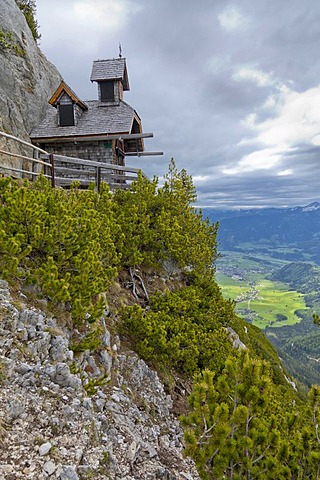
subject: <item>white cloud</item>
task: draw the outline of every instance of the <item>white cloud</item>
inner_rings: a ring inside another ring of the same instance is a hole
[[[276,174],[279,176],[288,176],[293,174],[294,173],[292,169],[288,169],[280,171]]]
[[[318,134],[314,136],[312,140],[312,144],[315,145],[320,145],[320,134]]]
[[[258,87],[263,87],[275,85],[276,82],[271,73],[267,73],[251,65],[244,66],[240,66],[234,73],[232,79],[239,82],[244,81],[249,81],[255,83]]]
[[[221,171],[226,175],[236,175],[242,173],[246,173],[258,170],[271,169],[277,165],[281,158],[281,151],[277,148],[269,148],[257,151],[256,151],[244,156],[236,165],[228,168],[225,168]]]
[[[236,7],[232,5],[227,5],[223,11],[218,15],[218,19],[221,27],[227,31],[243,30],[247,29],[250,22],[250,19],[241,13],[241,11]]]
[[[121,30],[126,24],[128,16],[132,11],[132,3],[130,3],[126,0],[81,0],[75,2],[73,8],[75,21],[83,25],[88,25],[88,21],[90,18],[90,25],[95,27],[96,31],[104,31],[112,34],[119,30]]]
[[[249,113],[241,123],[246,127],[254,127],[255,125],[257,116],[256,113]]]
[[[212,178],[208,175],[194,175],[193,178],[193,182],[195,185],[196,186],[200,184],[204,183],[210,179]]]
[[[270,95],[266,100],[264,103],[262,108],[266,110],[271,110],[275,108],[276,106],[276,99],[275,95]]]
[[[320,103],[320,86],[301,92],[290,91],[289,89],[283,90],[280,94],[282,98],[278,105],[274,117],[258,124],[253,127],[258,133],[257,139],[267,146],[282,146],[286,148],[300,144],[311,144],[318,145],[320,138],[320,111],[318,106]]]
[[[223,173],[228,175],[264,169],[273,169],[280,166],[282,160],[287,153],[295,150],[301,145],[320,145],[320,110],[318,106],[320,102],[320,85],[302,92],[295,92],[284,86],[277,87],[278,92],[269,97],[262,107],[264,110],[268,106],[269,110],[273,110],[273,117],[259,122],[257,113],[251,113],[245,117],[242,124],[252,131],[254,135],[250,138],[245,138],[237,145],[255,145],[259,144],[264,147],[242,157],[236,165],[224,168]],[[286,176],[294,174],[291,168],[273,172],[279,176]]]
[[[131,16],[137,13],[141,10],[140,2],[133,3],[131,0],[67,0],[56,0],[50,4],[50,9],[46,5],[46,0],[37,0],[37,10],[40,23],[51,23],[54,17],[57,28],[47,29],[40,44],[45,47],[55,45],[65,45],[69,50],[76,49],[81,50],[81,54],[92,54],[97,51],[102,39],[107,45],[110,38],[114,43],[114,36],[119,33],[119,41],[121,41],[120,33],[123,32],[127,25]],[[59,28],[59,25],[66,26],[66,19],[71,19],[68,23],[68,28]],[[114,45],[114,54],[116,57],[118,45]]]

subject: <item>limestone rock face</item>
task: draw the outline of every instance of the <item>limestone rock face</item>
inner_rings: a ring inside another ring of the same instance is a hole
[[[11,43],[17,46],[23,53],[19,55],[13,48],[9,48],[0,43],[0,130],[27,139],[32,128],[39,123],[44,114],[47,107],[48,100],[59,84],[61,77],[56,68],[44,56],[37,45],[28,26],[24,16],[16,4],[15,0],[1,0],[0,32],[11,35]]]
[[[72,332],[62,321],[24,303],[27,299],[22,293],[16,292],[14,301],[7,283],[0,280],[0,476],[3,480],[23,479],[36,480],[85,480],[91,478],[97,480],[199,480],[194,464],[182,455],[182,430],[178,420],[172,413],[173,400],[167,393],[157,374],[133,352],[123,347],[118,336],[108,329],[109,317],[100,319],[101,345],[96,352],[86,351],[75,353],[70,349]]]

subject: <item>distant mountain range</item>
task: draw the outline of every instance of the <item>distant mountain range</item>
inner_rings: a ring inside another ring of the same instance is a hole
[[[213,208],[202,208],[204,216],[214,222],[218,221],[220,225],[218,237],[220,250],[251,251],[260,251],[276,257],[293,261],[310,260],[320,264],[320,202],[314,202],[306,206],[286,208],[272,208],[241,210],[217,210]]]

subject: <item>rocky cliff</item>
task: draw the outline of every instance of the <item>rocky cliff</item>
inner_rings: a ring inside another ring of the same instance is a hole
[[[87,350],[75,352],[71,349],[71,331],[61,320],[29,305],[25,295],[16,291],[13,297],[6,282],[0,281],[0,471],[0,478],[4,480],[29,479],[40,480],[44,479],[75,480],[81,479],[146,480],[160,479],[173,480],[195,480],[199,478],[192,463],[182,457],[182,431],[179,423],[172,413],[172,398],[166,393],[158,375],[133,353],[122,346],[118,336],[110,332],[108,316],[101,319],[101,346],[94,352]]]
[[[16,4],[15,0],[1,0],[0,33],[0,129],[11,134],[28,139],[28,135],[33,126],[37,125],[45,112],[48,100],[59,84],[61,77],[57,70],[45,57],[41,52],[34,39],[23,14]]]

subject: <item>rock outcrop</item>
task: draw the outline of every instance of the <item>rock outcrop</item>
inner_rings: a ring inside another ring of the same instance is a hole
[[[172,414],[172,399],[166,392],[157,374],[132,352],[123,348],[117,335],[112,335],[108,326],[109,318],[101,318],[101,345],[94,353],[87,350],[75,354],[70,348],[71,331],[56,319],[26,304],[26,297],[19,292],[13,300],[6,282],[0,281],[0,478],[4,480],[25,479],[41,480],[49,478],[63,480],[93,479],[134,480],[195,480],[199,478],[192,462],[182,457],[182,431],[178,421]]]
[[[0,130],[27,139],[32,128],[39,123],[45,112],[48,100],[59,84],[61,77],[57,70],[45,57],[41,52],[35,41],[24,17],[14,0],[1,0],[0,31],[5,36],[0,44]]]

